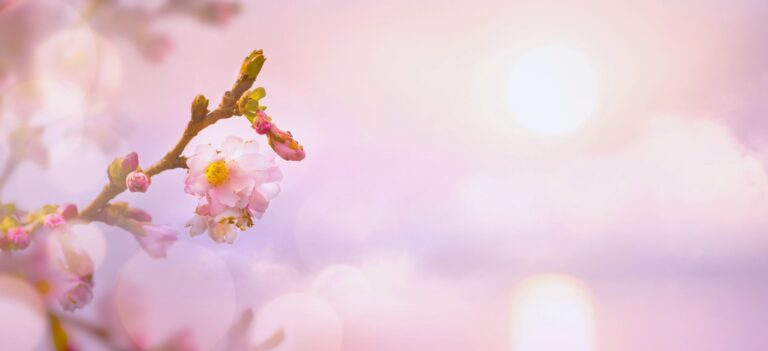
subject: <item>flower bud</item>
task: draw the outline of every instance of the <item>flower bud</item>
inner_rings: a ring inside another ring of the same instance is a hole
[[[192,120],[199,120],[205,117],[208,113],[209,100],[204,97],[206,96],[201,95],[197,95],[193,101],[191,108],[191,112]]]
[[[30,235],[21,227],[16,227],[8,230],[6,235],[9,243],[13,244],[15,249],[24,249],[28,247],[30,243],[31,239]]]
[[[305,153],[303,148],[293,137],[290,132],[284,132],[272,124],[268,134],[268,141],[271,148],[283,159],[289,161],[302,161],[305,157]]]
[[[152,218],[150,214],[143,210],[138,208],[129,208],[126,212],[126,216],[129,218],[139,222],[145,222],[147,223],[152,221]]]
[[[127,175],[138,168],[139,162],[137,153],[133,152],[121,157],[114,159],[108,168],[108,174],[109,178],[112,183],[117,183],[124,180]]]
[[[51,229],[51,230],[56,229],[66,224],[66,219],[64,215],[57,213],[53,213],[46,215],[44,218],[44,224],[46,228]]]
[[[258,134],[263,135],[269,133],[272,127],[271,120],[263,111],[258,111],[256,114],[256,118],[254,119],[252,127]]]
[[[265,58],[262,50],[254,50],[250,55],[246,57],[241,67],[240,74],[244,76],[247,79],[255,79],[259,73],[265,61]]]
[[[64,204],[59,208],[59,212],[66,220],[70,220],[76,218],[78,215],[78,209],[76,205],[69,203],[65,204]]]
[[[139,163],[138,154],[135,152],[131,152],[122,158],[121,165],[123,171],[128,172],[135,170],[138,167]]]
[[[151,183],[151,179],[142,171],[138,170],[130,173],[126,178],[126,186],[130,192],[145,192],[148,188]]]

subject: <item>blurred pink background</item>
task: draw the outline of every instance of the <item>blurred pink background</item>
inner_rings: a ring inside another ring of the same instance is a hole
[[[188,119],[190,101],[200,92],[216,102],[233,81],[242,58],[254,49],[263,49],[268,60],[255,85],[266,87],[268,112],[304,144],[308,156],[302,163],[279,163],[285,175],[280,195],[253,229],[240,235],[235,245],[218,245],[207,238],[182,236],[165,261],[150,261],[123,230],[94,224],[84,242],[102,260],[97,269],[96,297],[132,284],[146,299],[153,338],[161,339],[180,325],[191,327],[211,349],[244,307],[256,311],[255,341],[283,327],[287,340],[276,350],[517,350],[521,351],[762,350],[768,348],[768,236],[767,120],[768,102],[767,34],[768,2],[745,0],[674,1],[657,4],[645,1],[336,1],[242,1],[242,11],[222,27],[207,26],[180,16],[152,24],[172,39],[172,50],[159,62],[148,61],[124,40],[99,33],[95,51],[85,51],[86,70],[98,67],[100,79],[80,91],[62,88],[63,104],[76,104],[70,115],[47,112],[59,131],[45,134],[51,152],[50,168],[24,163],[1,195],[26,207],[69,201],[84,205],[100,191],[109,159],[137,150],[144,165],[159,159],[174,144]],[[588,118],[568,132],[552,135],[527,128],[525,117],[515,114],[510,91],[516,62],[534,49],[553,45],[575,51],[592,67],[598,93]],[[183,191],[183,170],[154,177],[151,192],[118,197],[151,212],[156,221],[183,230],[197,203]],[[28,0],[0,8],[0,37],[14,36],[10,21],[31,3],[63,16],[34,43],[38,49],[55,33],[70,30],[81,1]],[[190,144],[219,143],[228,135],[258,138],[241,118],[212,126]],[[0,85],[6,109],[23,84],[35,84],[61,73],[56,71],[30,82],[10,78]],[[98,131],[112,146],[105,149],[64,129],[82,131],[104,122],[110,128]],[[55,65],[57,54],[38,50],[31,69],[73,69]],[[150,7],[161,1],[121,1],[132,6]],[[16,49],[0,41],[0,57]],[[88,306],[81,315],[95,316],[96,306]],[[13,72],[17,62],[0,67]]]

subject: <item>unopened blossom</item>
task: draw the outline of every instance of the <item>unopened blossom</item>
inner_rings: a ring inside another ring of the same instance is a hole
[[[138,155],[136,152],[132,152],[121,158],[121,166],[122,170],[126,172],[130,172],[136,170],[139,165],[139,160]]]
[[[59,212],[65,219],[70,220],[76,218],[78,215],[78,209],[76,205],[69,203],[63,205],[59,208]]]
[[[141,209],[137,208],[128,208],[125,213],[125,215],[129,218],[139,222],[147,222],[147,223],[152,221],[152,216],[147,212]]]
[[[31,241],[31,237],[24,228],[20,227],[16,227],[8,230],[6,236],[8,243],[12,244],[15,249],[24,249],[28,247]]]
[[[304,159],[306,155],[303,147],[293,137],[291,133],[280,129],[272,122],[271,118],[264,113],[265,112],[260,110],[255,113],[252,126],[257,133],[262,135],[266,134],[270,146],[275,152],[278,155],[285,160],[292,161],[300,161]]]
[[[132,172],[127,175],[126,180],[126,185],[127,189],[131,192],[145,192],[148,188],[151,183],[150,177],[142,171],[138,170]]]
[[[141,246],[151,257],[158,258],[167,257],[167,251],[174,243],[177,239],[177,235],[176,231],[168,227],[155,225],[150,223],[142,224],[143,234],[134,234],[135,237]]]
[[[44,223],[45,227],[52,230],[59,228],[67,224],[66,218],[62,214],[58,213],[52,213],[44,216]]]

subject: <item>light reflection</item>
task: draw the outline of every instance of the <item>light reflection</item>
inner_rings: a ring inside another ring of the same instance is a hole
[[[147,339],[134,341],[142,344],[157,345],[172,335],[185,329],[193,333],[199,349],[206,350],[211,349],[227,332],[235,316],[236,302],[235,286],[226,264],[218,254],[199,245],[181,241],[174,244],[165,259],[154,259],[141,250],[124,264],[119,274],[116,290],[116,299],[118,316],[124,327],[133,336],[140,335]],[[140,303],[146,314],[137,316],[135,308],[141,296],[145,297]]]
[[[524,281],[516,291],[513,302],[511,338],[514,351],[594,351],[596,344],[594,313],[590,298],[583,285],[576,280],[564,275],[548,275],[535,276]]]
[[[313,291],[319,295],[325,297],[339,312],[345,321],[349,321],[357,319],[369,308],[369,304],[373,303],[371,294],[373,293],[371,284],[363,271],[353,266],[337,264],[325,268],[315,279],[313,283]]]
[[[70,194],[79,194],[91,192],[98,190],[101,186],[103,174],[95,171],[103,168],[106,163],[106,158],[97,146],[92,142],[86,139],[76,138],[70,138],[60,142],[53,146],[50,156],[51,163],[48,174],[51,182],[64,192]]]
[[[290,293],[281,296],[270,302],[258,312],[256,327],[252,330],[251,339],[253,344],[267,339],[277,331],[282,330],[286,339],[274,350],[283,351],[301,351],[305,350],[322,351],[337,351],[341,349],[342,335],[340,320],[334,309],[324,300],[316,295],[304,293]]]
[[[34,350],[40,343],[45,331],[47,322],[43,310],[43,306],[38,293],[29,283],[8,275],[0,275],[0,345],[3,350]]]
[[[517,61],[512,71],[510,81],[510,104],[515,117],[523,126],[537,133],[550,135],[570,133],[576,129],[588,119],[595,109],[599,91],[597,75],[593,67],[583,54],[573,49],[554,45],[537,48],[526,53]]]

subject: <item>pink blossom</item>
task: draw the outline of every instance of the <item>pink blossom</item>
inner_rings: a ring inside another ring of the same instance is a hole
[[[151,257],[157,258],[166,257],[167,255],[167,251],[177,239],[177,232],[168,227],[155,225],[148,223],[142,225],[143,231],[143,235],[137,234],[134,235],[141,246]]]
[[[73,287],[60,296],[60,305],[67,311],[72,311],[84,307],[92,301],[93,297],[93,284],[85,281],[76,281]]]
[[[195,215],[186,225],[190,230],[190,235],[195,236],[203,233],[207,231],[212,240],[218,243],[234,243],[237,236],[237,231],[246,227],[239,228],[238,225],[239,220],[242,224],[241,215],[234,211],[229,211],[223,213],[218,216],[214,217],[199,215]]]
[[[66,272],[77,277],[85,279],[91,277],[94,272],[94,264],[91,258],[87,252],[80,248],[68,242],[64,241],[61,244],[62,259],[60,260],[61,268]]]
[[[8,242],[13,245],[14,249],[26,249],[29,245],[31,240],[30,236],[24,228],[20,227],[16,227],[9,229],[6,235]]]
[[[173,42],[168,36],[160,34],[160,35],[147,36],[143,43],[141,47],[143,49],[144,53],[151,61],[158,62],[162,62],[170,53],[173,49]]]
[[[202,145],[197,148],[195,153],[187,162],[189,170],[186,180],[185,191],[200,198],[208,207],[209,215],[215,216],[229,209],[248,209],[254,190],[263,184],[279,181],[282,176],[272,157],[259,153],[259,145],[254,141],[245,141],[236,137],[228,137],[224,143],[222,150],[216,150],[209,145]]]
[[[56,213],[52,213],[45,216],[44,220],[44,224],[46,228],[53,230],[64,226],[67,222],[63,214]]]
[[[185,191],[200,198],[195,216],[187,224],[191,235],[197,235],[207,231],[213,240],[220,243],[231,243],[235,240],[237,230],[244,230],[253,225],[253,217],[260,218],[267,207],[269,201],[279,192],[277,182],[282,176],[274,161],[274,157],[259,153],[259,145],[254,141],[247,141],[234,137],[230,137],[224,142],[222,150],[216,150],[209,145],[198,146],[195,154],[188,161],[189,172],[186,181]]]
[[[60,290],[59,301],[62,307],[69,312],[86,306],[92,299],[93,295],[92,290],[94,286],[93,282],[94,266],[93,262],[90,256],[82,249],[73,245],[67,241],[69,237],[65,236],[60,237],[61,251],[62,256],[59,261],[60,274],[61,278],[58,284]]]
[[[140,171],[134,171],[128,174],[126,178],[126,186],[130,192],[145,192],[148,188],[151,183],[150,177],[143,172],[139,170]]]
[[[187,329],[183,329],[168,337],[163,344],[159,349],[173,351],[193,351],[198,350],[195,340],[194,334],[191,330]]]

